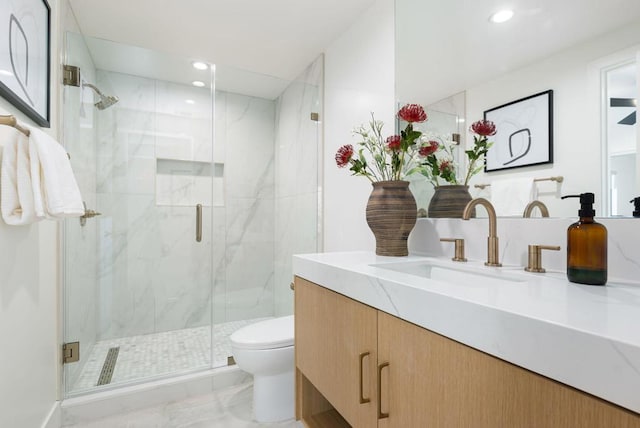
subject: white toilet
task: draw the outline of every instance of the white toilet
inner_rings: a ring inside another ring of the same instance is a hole
[[[253,395],[254,418],[259,422],[273,422],[294,418],[294,318],[293,315],[261,321],[244,327],[233,333],[230,337],[233,356],[238,367],[254,376]]]

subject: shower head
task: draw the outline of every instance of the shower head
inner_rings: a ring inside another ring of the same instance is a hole
[[[119,101],[119,98],[116,96],[100,96],[100,101],[94,104],[99,110],[103,110],[111,106]]]
[[[95,86],[89,83],[83,82],[83,86],[89,87],[99,96],[100,100],[94,104],[99,110],[103,110],[111,106],[119,101],[119,98],[116,96],[110,96],[105,95]]]

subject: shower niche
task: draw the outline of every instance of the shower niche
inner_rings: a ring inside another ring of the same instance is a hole
[[[64,365],[64,384],[67,397],[226,366],[231,353],[227,337],[236,329],[262,318],[292,314],[291,254],[319,251],[318,226],[318,154],[321,149],[319,122],[310,120],[311,112],[321,111],[322,57],[315,61],[293,82],[212,65],[205,70],[194,70],[190,60],[69,32],[65,36],[65,63],[80,68],[80,86],[68,85],[63,88],[63,139],[87,205],[102,213],[82,226],[72,219],[65,221],[63,236],[64,258],[64,342],[80,342],[80,361]],[[196,230],[202,230],[202,239],[196,240]]]

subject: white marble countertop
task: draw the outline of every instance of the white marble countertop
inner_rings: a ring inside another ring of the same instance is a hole
[[[540,274],[528,273],[515,266],[496,268],[485,267],[482,262],[455,263],[445,259],[414,256],[397,258],[377,256],[371,252],[343,252],[293,256],[293,274],[489,354],[640,413],[640,283],[609,282],[606,286],[592,286],[570,283],[562,272]],[[489,274],[486,280],[468,282],[460,281],[450,282],[387,269],[379,265],[399,266],[400,262],[408,265],[422,265],[426,263],[482,275]]]

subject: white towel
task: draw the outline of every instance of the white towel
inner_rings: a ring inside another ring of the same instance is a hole
[[[55,218],[72,217],[81,217],[85,212],[80,191],[72,170],[70,161],[65,150],[58,142],[38,128],[28,127],[30,131],[29,148],[35,212],[38,217],[50,216]]]
[[[524,177],[520,178],[512,178],[500,180],[493,180],[491,183],[491,202],[495,208],[497,216],[517,216],[521,217],[527,204],[537,198],[537,189],[533,177]]]
[[[0,136],[0,143],[3,147],[2,155],[2,162],[0,168],[0,211],[5,222],[9,225],[26,225],[37,221],[34,209],[34,203],[30,173],[28,146],[28,141],[26,136],[17,130],[1,126],[2,130]]]

